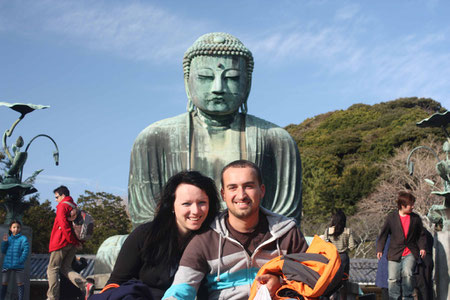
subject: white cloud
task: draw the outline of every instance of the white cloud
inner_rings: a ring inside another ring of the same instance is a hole
[[[56,185],[64,183],[64,184],[71,185],[88,185],[88,186],[92,185],[92,183],[91,179],[85,178],[81,178],[64,176],[48,175],[44,175],[40,174],[36,179],[36,183],[39,184],[52,184]]]
[[[338,20],[346,20],[353,19],[357,14],[360,10],[360,9],[359,5],[355,4],[351,4],[353,5],[348,5],[343,7],[343,8],[338,9],[335,15],[335,19]]]
[[[444,39],[445,34],[439,33],[419,37],[415,36],[408,36],[403,39],[397,40],[385,45],[381,45],[371,51],[366,52],[367,61],[364,73],[366,79],[363,86],[372,90],[377,89],[379,94],[388,97],[403,97],[407,96],[430,97],[440,102],[444,105],[448,107],[449,95],[450,54],[446,51],[438,51],[441,47],[441,43],[448,44],[449,41]]]
[[[166,61],[175,58],[179,59],[195,37],[199,36],[207,26],[205,22],[187,19],[145,2],[135,1],[120,2],[88,1],[64,1],[47,0],[43,1],[16,1],[15,5],[3,5],[4,12],[0,14],[0,25],[4,30],[15,31],[25,35],[34,32],[56,35],[64,43],[69,42],[77,46],[102,51],[130,59],[155,62]],[[6,28],[2,24],[9,24]]]
[[[270,32],[251,41],[250,46],[253,51],[260,59],[270,63],[289,66],[305,63],[314,65],[316,76],[324,80],[342,78],[340,95],[362,95],[369,99],[382,99],[386,100],[409,96],[430,97],[450,108],[450,55],[447,50],[450,42],[450,30],[446,28],[418,35],[407,32],[388,35],[384,33],[385,28],[372,17],[361,15],[358,7],[348,8],[338,11],[336,19],[330,23],[322,22],[311,22],[307,24],[293,24],[288,28],[284,27]]]
[[[430,29],[431,34],[399,31],[388,28],[382,16],[377,17],[361,4],[333,5],[328,1],[318,4],[314,1],[314,9],[338,7],[328,18],[287,18],[263,28],[249,29],[238,37],[251,37],[244,41],[259,61],[288,66],[305,63],[314,67],[314,74],[325,81],[332,77],[347,78],[347,86],[342,85],[341,94],[351,89],[365,90],[359,95],[386,97],[390,99],[396,96],[428,96],[444,103],[448,100],[450,65],[448,52],[449,28]],[[182,54],[190,44],[208,28],[214,27],[215,18],[199,20],[187,18],[144,1],[128,1],[106,2],[106,0],[92,1],[45,0],[37,1],[0,1],[0,30],[14,32],[36,38],[36,32],[57,36],[62,43],[69,43],[81,48],[87,48],[135,60],[155,62],[166,62],[173,59],[178,64]],[[433,10],[437,2],[427,8]]]
[[[360,52],[355,43],[355,40],[345,34],[344,28],[330,26],[328,27],[306,26],[297,25],[289,29],[271,33],[264,37],[259,37],[254,40],[249,42],[249,47],[256,55],[269,62],[276,63],[308,62],[321,62],[329,68],[335,66],[336,62],[347,65],[345,68],[358,69],[360,65],[359,54]]]
[[[109,185],[105,185],[92,178],[83,178],[66,176],[52,175],[44,175],[40,174],[36,179],[36,185],[52,185],[52,187],[57,186],[63,184],[75,189],[81,189],[83,190],[88,189],[98,191],[103,191],[111,193],[118,194],[122,197],[126,197],[127,191],[127,187],[121,187]]]

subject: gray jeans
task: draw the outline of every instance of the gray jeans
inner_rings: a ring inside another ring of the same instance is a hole
[[[85,294],[85,290],[86,280],[80,274],[72,270],[71,265],[74,258],[77,250],[75,245],[70,244],[60,249],[52,252],[51,252],[48,266],[47,270],[47,274],[49,287],[47,294],[48,299],[53,300],[59,300],[59,272],[65,276],[76,286]]]
[[[415,277],[413,273],[415,267],[416,261],[412,253],[408,254],[408,255],[401,258],[400,262],[392,261],[388,261],[388,285],[389,299],[397,300],[400,296],[402,299],[413,299],[413,292],[415,285]]]

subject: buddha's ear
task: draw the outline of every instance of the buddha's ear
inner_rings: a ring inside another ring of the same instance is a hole
[[[188,82],[188,78],[185,77],[185,89],[187,96],[188,100],[187,105],[187,111],[189,112],[193,112],[195,109],[194,103],[192,101],[189,89]]]
[[[247,103],[250,92],[251,86],[251,79],[249,79],[248,82],[244,96],[244,99],[240,107],[242,115],[243,114],[247,114],[248,110],[248,108]]]
[[[245,115],[246,113],[247,115],[248,109],[247,104],[247,100],[245,100],[241,105],[240,107],[241,113]]]

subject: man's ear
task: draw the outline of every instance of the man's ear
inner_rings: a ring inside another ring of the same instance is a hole
[[[265,185],[263,184],[261,184],[260,188],[262,192],[261,200],[264,196],[265,194]]]
[[[223,186],[220,191],[221,197],[222,195],[222,199],[224,202],[224,191]]]

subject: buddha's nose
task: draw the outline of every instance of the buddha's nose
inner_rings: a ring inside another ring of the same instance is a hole
[[[223,78],[222,80],[221,76],[216,76],[214,80],[212,88],[212,92],[216,94],[222,94],[224,93],[223,86],[224,88],[223,82]]]

